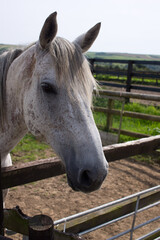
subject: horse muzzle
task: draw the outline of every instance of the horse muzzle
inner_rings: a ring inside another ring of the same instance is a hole
[[[107,175],[108,171],[108,167],[106,163],[106,168],[102,169],[104,170],[99,171],[95,169],[94,170],[84,169],[80,169],[76,175],[74,173],[73,177],[71,174],[67,175],[68,183],[71,188],[75,191],[81,191],[85,193],[89,193],[96,190],[100,188],[104,180]]]

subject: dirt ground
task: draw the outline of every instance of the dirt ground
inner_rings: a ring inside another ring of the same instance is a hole
[[[154,186],[160,184],[160,167],[156,165],[148,165],[129,159],[125,159],[110,163],[109,175],[104,182],[100,190],[94,192],[87,195],[79,192],[75,192],[68,186],[65,175],[60,176],[21,186],[10,189],[10,192],[7,198],[6,205],[7,208],[11,208],[19,205],[23,212],[28,215],[33,216],[37,214],[45,214],[51,216],[54,221],[62,218],[109,202]],[[132,223],[132,218],[131,218],[93,232],[83,236],[86,239],[92,239],[96,240],[99,239],[103,240],[130,228]],[[150,210],[148,210],[137,216],[136,225],[148,220],[149,219],[160,215],[160,207],[155,207]],[[159,227],[160,225],[160,221],[157,221],[142,228],[135,231],[133,240]],[[11,237],[14,239],[23,239],[18,234]],[[129,234],[119,238],[120,239],[129,239]]]

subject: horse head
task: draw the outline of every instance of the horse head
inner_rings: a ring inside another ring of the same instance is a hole
[[[69,184],[74,190],[86,192],[90,192],[99,188],[107,174],[108,165],[103,152],[100,136],[94,121],[91,109],[92,95],[93,90],[96,86],[96,82],[91,73],[88,62],[83,54],[89,49],[99,33],[100,27],[100,22],[84,34],[79,37],[72,43],[60,37],[56,37],[57,29],[56,13],[52,13],[46,20],[40,34],[39,40],[35,45],[35,50],[32,59],[32,64],[30,70],[30,79],[23,94],[23,111],[25,123],[28,129],[33,135],[45,138],[54,150],[61,158],[65,165]]]

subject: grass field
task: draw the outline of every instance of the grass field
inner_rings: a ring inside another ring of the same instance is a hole
[[[33,135],[29,134],[27,134],[12,151],[11,153],[12,159],[15,162],[19,161],[23,162],[27,162],[32,161],[39,159],[44,159],[50,157],[54,157],[55,155],[55,154],[52,150],[49,145],[36,139]]]
[[[144,120],[131,118],[127,117],[123,117],[122,125],[122,129],[145,134],[153,136],[159,134],[160,134],[160,124],[159,122],[155,122]],[[137,103],[128,103],[130,104],[125,104],[124,109],[126,111],[136,112],[153,115],[160,115],[160,108],[153,106],[148,106]],[[101,125],[103,130],[105,130],[106,122],[106,117],[105,113],[95,112],[94,111],[94,115],[95,121],[97,125]],[[103,107],[107,107],[107,102],[108,102],[107,98],[99,98],[101,97],[94,99],[94,105],[97,106]],[[120,117],[118,116],[114,116],[113,119],[113,123],[112,127],[115,128],[119,128]],[[121,110],[122,106],[122,103],[118,101],[115,101],[114,108],[120,110]],[[121,142],[129,140],[133,140],[134,139],[129,137],[123,136],[121,136]]]

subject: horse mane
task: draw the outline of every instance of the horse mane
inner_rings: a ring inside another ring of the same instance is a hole
[[[50,45],[49,50],[50,53],[53,57],[55,69],[58,81],[57,84],[63,85],[73,98],[75,92],[76,95],[79,94],[89,100],[91,105],[92,99],[92,89],[97,86],[96,80],[94,78],[91,73],[88,61],[84,56],[80,47],[76,44],[70,42],[64,38],[56,37]],[[8,70],[14,60],[22,54],[23,52],[28,50],[32,46],[37,44],[35,43],[23,49],[17,49],[6,52],[0,55],[0,128],[3,130],[6,117],[6,81]],[[47,52],[49,51],[45,51],[44,54]]]
[[[96,81],[94,78],[91,73],[89,64],[87,60],[83,54],[81,49],[80,46],[75,43],[72,43],[65,39],[60,37],[56,37],[52,42],[49,49],[52,56],[53,56],[55,68],[57,76],[57,79],[59,79],[59,83],[64,85],[71,95],[73,96],[73,92],[78,93],[84,97],[86,97],[90,102],[91,104],[92,98],[92,91],[95,86],[96,89],[97,85]],[[69,81],[64,81],[64,80],[68,80]]]
[[[22,49],[16,49],[4,53],[0,55],[0,129],[1,127],[3,131],[4,121],[5,123],[6,107],[6,79],[8,71],[9,68],[11,64],[23,51]]]

